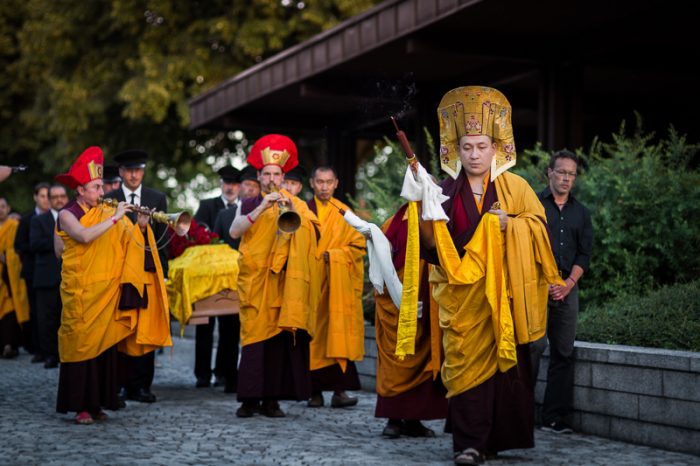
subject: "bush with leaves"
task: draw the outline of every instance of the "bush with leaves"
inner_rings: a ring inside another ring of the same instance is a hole
[[[689,283],[666,286],[654,291],[643,297],[635,295],[622,295],[604,304],[588,308],[580,317],[577,333],[577,339],[593,342],[694,351],[700,351],[700,280]]]
[[[699,275],[700,269],[700,185],[700,174],[697,170],[699,144],[689,143],[671,127],[666,139],[656,140],[653,134],[643,134],[639,120],[636,130],[628,137],[623,123],[618,134],[613,134],[611,143],[594,142],[588,154],[578,153],[582,160],[575,196],[590,209],[594,230],[594,245],[590,269],[582,279],[582,299],[586,304],[598,305],[620,294],[645,294],[661,285],[690,281]],[[542,190],[547,183],[545,174],[550,155],[539,148],[525,152],[518,172],[527,178],[536,190]]]

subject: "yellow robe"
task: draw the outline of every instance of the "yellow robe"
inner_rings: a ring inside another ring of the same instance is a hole
[[[317,251],[321,289],[321,296],[316,315],[316,324],[314,330],[314,338],[310,346],[310,370],[316,370],[338,363],[344,373],[347,366],[347,361],[360,361],[364,355],[364,321],[362,303],[364,264],[363,259],[366,249],[365,238],[347,223],[336,207],[329,204],[321,221],[321,234]],[[337,199],[331,199],[332,204],[346,210],[351,209]],[[329,254],[329,262],[325,263],[324,252]]]
[[[8,218],[0,227],[0,253],[4,253],[5,257],[5,263],[0,263],[0,274],[6,270],[9,278],[10,286],[8,287],[4,280],[0,279],[0,320],[10,313],[15,311],[17,322],[21,324],[29,320],[29,306],[25,281],[20,276],[21,266],[21,262],[19,257],[14,249],[14,242],[19,222],[14,219]]]
[[[517,363],[515,346],[533,341],[543,336],[546,325],[547,284],[562,284],[551,250],[545,226],[546,219],[543,207],[525,180],[508,172],[500,175],[494,182],[502,209],[510,216],[505,235],[500,230],[498,218],[490,214],[484,215],[472,238],[465,247],[466,254],[460,259],[444,222],[433,222],[438,253],[441,266],[434,268],[429,281],[434,284],[433,295],[438,304],[445,352],[442,377],[450,398],[479,385],[494,375],[497,370],[504,372]]]
[[[90,243],[84,244],[75,241],[64,231],[57,232],[64,243],[61,289],[62,307],[61,325],[58,334],[59,351],[61,362],[79,362],[95,358],[103,352],[133,334],[143,333],[143,328],[139,329],[140,323],[139,312],[149,312],[135,310],[119,311],[118,307],[125,264],[129,261],[125,276],[129,276],[130,270],[140,270],[142,275],[147,275],[143,270],[143,251],[144,239],[139,228],[124,217],[118,223]],[[86,211],[79,221],[83,227],[90,227],[110,218],[114,212],[113,208],[99,206]],[[149,309],[151,301],[156,308],[164,298],[155,291],[149,294]],[[157,254],[153,254],[159,278],[162,283],[162,271]],[[169,343],[169,328],[168,339],[155,338],[164,345]],[[152,315],[147,318],[160,319],[164,317]],[[149,240],[154,239],[149,227]],[[165,300],[166,320],[167,316],[167,300]],[[162,332],[162,325],[156,328]],[[138,281],[135,286],[139,288]]]
[[[121,278],[122,285],[130,283],[141,293],[145,286],[147,290],[148,304],[145,309],[140,309],[135,313],[129,313],[130,327],[135,331],[119,343],[118,350],[131,356],[141,356],[163,346],[172,346],[170,331],[170,320],[169,303],[164,280],[163,270],[156,247],[156,243],[152,229],[147,227],[148,244],[151,248],[156,272],[144,272],[145,251],[141,245],[145,244],[143,234],[137,225],[133,230],[133,240],[127,246],[126,257]]]
[[[238,287],[240,302],[241,341],[244,346],[267,340],[284,331],[305,330],[312,335],[314,313],[319,297],[319,289],[316,254],[316,232],[314,224],[318,225],[317,220],[306,204],[286,191],[281,189],[282,194],[291,199],[302,220],[300,228],[293,234],[279,232],[276,224],[280,209],[276,204],[265,210],[243,236],[240,245]]]

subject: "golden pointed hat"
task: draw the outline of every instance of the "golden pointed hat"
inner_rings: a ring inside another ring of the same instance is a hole
[[[259,171],[266,165],[279,165],[285,174],[298,165],[298,155],[296,146],[292,140],[287,136],[276,134],[268,134],[257,140],[251,149],[247,159],[248,163],[254,167]]]
[[[478,135],[486,135],[492,138],[496,145],[496,152],[491,165],[491,178],[492,182],[496,177],[516,164],[516,154],[511,119],[512,109],[506,97],[499,91],[490,87],[478,86],[467,86],[454,89],[444,95],[438,107],[438,117],[440,129],[440,160],[442,169],[455,179],[459,174],[461,167],[458,148],[459,139],[463,136]]]

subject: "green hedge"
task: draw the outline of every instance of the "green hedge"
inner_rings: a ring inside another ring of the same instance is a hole
[[[663,287],[644,296],[627,295],[618,297],[605,304],[582,310],[579,316],[577,339],[587,341],[610,344],[619,344],[680,350],[700,351],[700,279],[687,284],[679,284]]]

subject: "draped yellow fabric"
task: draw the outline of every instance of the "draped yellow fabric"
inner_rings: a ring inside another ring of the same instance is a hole
[[[460,259],[444,221],[432,222],[441,266],[433,270],[430,281],[434,284],[433,295],[440,307],[440,326],[443,331],[443,345],[445,349],[445,360],[442,370],[442,377],[450,398],[479,385],[492,376],[497,370],[504,371],[517,363],[515,346],[532,340],[521,338],[522,334],[530,334],[528,328],[522,329],[517,326],[530,322],[541,323],[543,314],[546,323],[546,299],[542,302],[538,288],[522,286],[524,277],[530,277],[537,283],[545,284],[562,282],[556,273],[552,274],[551,267],[554,262],[546,233],[543,208],[532,190],[522,178],[507,172],[500,175],[495,182],[499,201],[510,217],[506,236],[501,232],[498,217],[491,214],[484,215],[472,238],[465,247],[465,256]],[[517,289],[522,294],[521,307],[511,306],[510,298]],[[527,261],[533,256],[520,256],[526,251],[525,244],[531,244],[531,251],[537,251],[537,257],[531,262]]]
[[[121,276],[126,256],[126,249],[130,239],[130,230],[134,227],[126,217],[90,243],[84,244],[75,241],[63,231],[58,232],[64,243],[61,289],[62,307],[61,325],[58,334],[59,351],[61,362],[79,362],[94,358],[131,334],[137,319],[136,310],[118,311]],[[98,207],[87,210],[79,222],[85,227],[90,227],[110,218],[115,209]]]
[[[180,322],[182,333],[192,314],[192,303],[216,294],[226,289],[237,290],[237,286],[239,267],[239,252],[224,244],[194,246],[187,248],[182,255],[170,261],[169,266],[169,280],[167,284],[167,293],[169,298],[171,314]]]
[[[375,337],[378,351],[377,366],[376,391],[380,396],[389,397],[397,396],[410,390],[428,380],[435,380],[439,375],[442,362],[442,351],[441,332],[439,327],[438,306],[435,300],[431,298],[430,303],[423,303],[424,312],[429,312],[430,322],[430,334],[428,339],[422,328],[418,327],[415,337],[415,353],[399,359],[395,354],[399,316],[398,310],[385,289],[385,294],[375,293]],[[403,279],[404,268],[397,271],[399,278]],[[421,260],[420,267],[421,274],[424,267]]]
[[[364,265],[363,260],[366,246],[364,237],[348,224],[338,210],[329,203],[326,212],[325,220],[321,220],[320,229],[321,235],[317,249],[318,271],[321,290],[321,295],[317,310],[313,339],[310,346],[310,369],[315,370],[338,363],[344,372],[347,366],[347,361],[358,361],[364,357],[364,322],[362,306],[362,300]],[[348,206],[333,197],[332,204],[346,210],[351,210]],[[329,263],[324,262],[324,251],[329,254]]]
[[[20,276],[21,266],[21,262],[19,257],[14,249],[14,242],[19,222],[14,219],[8,218],[0,227],[0,253],[4,254],[5,258],[5,263],[0,263],[0,274],[6,269],[10,284],[9,289],[4,280],[0,279],[0,319],[11,312],[15,312],[18,323],[23,323],[29,321],[29,306],[25,281]]]
[[[443,269],[430,279],[435,283],[434,296],[440,307],[440,324],[444,334],[445,359],[442,375],[450,397],[477,386],[493,375],[497,369],[503,372],[514,366],[517,362],[513,324],[508,299],[503,266],[503,243],[498,216],[485,214],[466,248],[466,252],[461,261],[454,261],[454,255],[444,253],[444,249],[451,248],[456,253],[444,221],[433,223],[439,243],[438,252]],[[447,283],[437,279],[443,272]],[[471,343],[476,347],[477,351],[471,348]]]
[[[147,307],[130,314],[130,328],[135,331],[119,343],[118,350],[132,356],[141,356],[162,346],[172,346],[170,331],[170,317],[168,299],[165,288],[162,266],[158,257],[156,242],[150,226],[147,227],[147,244],[152,251],[157,272],[144,272],[145,249],[141,246],[146,244],[142,233],[138,225],[133,225],[131,232],[132,240],[127,244],[125,261],[120,284],[130,283],[137,289],[142,297],[145,286],[148,297],[148,303]]]
[[[506,255],[509,289],[509,295],[512,299],[512,309],[516,332],[516,340],[519,345],[538,340],[545,335],[547,318],[548,284],[565,285],[558,272],[556,262],[553,256],[546,227],[546,214],[539,200],[526,181],[514,174],[505,173],[494,181],[502,208],[511,216],[506,229]]]
[[[240,246],[238,288],[240,301],[241,339],[243,346],[266,340],[285,330],[303,329],[313,334],[314,316],[319,297],[318,266],[316,255],[316,235],[314,224],[318,225],[318,220],[303,202],[282,189],[283,195],[291,199],[302,220],[300,228],[293,234],[279,232],[276,223],[280,208],[276,204],[265,210],[243,236]]]
[[[415,345],[417,322],[417,308],[419,288],[419,276],[418,269],[420,261],[420,243],[417,206],[417,202],[409,202],[407,210],[408,218],[408,229],[404,271],[401,304],[399,312],[399,319],[397,332],[395,354],[401,360],[407,355],[413,355],[415,351]]]

